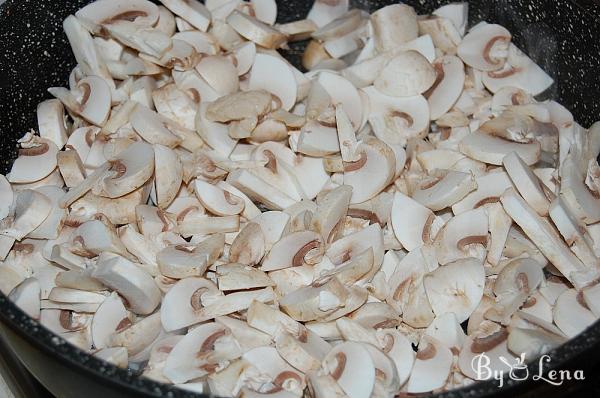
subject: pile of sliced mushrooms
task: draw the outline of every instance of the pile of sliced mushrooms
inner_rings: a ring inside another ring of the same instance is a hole
[[[394,4],[369,13],[349,7],[347,0],[317,0],[305,20],[279,24],[274,0],[162,0],[159,6],[145,0],[98,0],[65,19],[63,26],[78,64],[71,73],[68,88],[49,88],[52,98],[37,108],[38,129],[19,139],[20,153],[7,177],[0,176],[0,289],[30,316],[72,344],[104,360],[139,371],[146,377],[193,391],[233,397],[383,397],[448,390],[476,382],[472,359],[485,352],[492,370],[502,370],[523,354],[530,360],[575,336],[600,317],[600,168],[595,158],[600,150],[600,123],[585,130],[558,102],[536,100],[554,81],[511,41],[511,33],[502,26],[483,22],[467,29],[467,3],[452,3],[421,17],[408,5]],[[300,40],[308,40],[301,72],[276,51]]]

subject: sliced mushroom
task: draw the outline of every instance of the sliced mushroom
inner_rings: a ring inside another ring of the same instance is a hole
[[[295,320],[302,321],[310,321],[326,317],[345,304],[348,297],[348,291],[336,277],[326,277],[321,280],[317,280],[310,285],[294,291],[281,298],[279,303],[282,309]]]
[[[510,32],[502,26],[494,24],[483,24],[472,29],[463,39],[458,48],[458,55],[466,64],[480,71],[494,71],[502,69],[508,56],[508,50],[511,38]]]
[[[436,72],[436,80],[432,87],[424,94],[429,103],[430,115],[431,120],[437,120],[454,106],[457,102],[462,92],[465,79],[464,66],[458,57],[450,55],[446,55],[434,61],[433,66]]]
[[[399,54],[390,60],[382,70],[380,75],[374,82],[375,88],[384,94],[396,97],[405,97],[418,95],[423,93],[432,87],[436,80],[436,71],[426,58],[416,51],[410,50]]]
[[[246,382],[246,386],[242,389],[241,396],[254,397],[259,397],[265,395],[269,396],[288,397],[297,396],[301,394],[306,385],[304,375],[286,363],[279,355],[275,347],[258,347],[244,354],[242,358],[252,365],[248,371],[248,375],[253,373],[264,376],[260,379],[253,383],[251,379]]]
[[[406,249],[410,251],[424,244],[428,244],[432,243],[444,222],[430,210],[416,201],[396,191],[394,195],[391,217],[392,226],[396,237]]]
[[[41,302],[41,291],[40,282],[34,277],[26,279],[13,289],[7,297],[24,312],[32,318],[36,320],[40,318]]]
[[[58,152],[58,147],[51,141],[47,139],[28,134],[20,140],[21,144],[19,155],[13,164],[10,172],[7,176],[8,181],[12,183],[28,183],[40,180],[49,175],[54,171],[57,165],[56,157]]]
[[[221,291],[246,290],[247,289],[263,288],[269,286],[274,286],[275,284],[266,273],[255,268],[239,264],[232,263],[230,264],[224,264],[217,267],[217,274],[218,286]]]
[[[465,137],[460,143],[460,151],[471,158],[490,164],[497,165],[501,165],[503,157],[515,151],[523,161],[528,165],[533,165],[540,159],[541,151],[540,143],[535,141],[528,143],[521,143],[512,141],[486,134],[480,131],[477,131]]]
[[[273,245],[271,249],[262,262],[261,270],[265,271],[269,271],[302,265],[318,256],[322,254],[324,249],[322,239],[318,233],[311,231],[298,231],[285,236]]]
[[[433,185],[430,183],[422,183],[413,194],[412,198],[434,211],[438,211],[451,206],[464,198],[464,197],[477,188],[476,182],[472,174],[455,171],[448,171],[440,176],[438,181],[434,181]]]
[[[160,292],[151,276],[133,263],[125,258],[118,255],[103,255],[98,259],[99,267],[93,272],[92,276],[121,294],[125,298],[130,309],[134,312],[140,314],[150,314],[160,304],[161,296]]]
[[[503,87],[510,86],[519,88],[532,95],[538,95],[550,87],[555,82],[547,73],[517,47],[511,43],[508,48],[508,56],[506,63],[502,69],[488,72],[482,75],[482,80],[485,85],[491,92],[496,93]]]
[[[566,335],[571,338],[579,334],[589,326],[596,321],[596,317],[588,308],[582,298],[575,289],[570,289],[564,291],[558,298],[553,309],[553,318],[554,322],[560,329]]]
[[[235,9],[226,19],[227,23],[239,34],[245,38],[263,47],[271,49],[275,49],[281,46],[286,40],[286,36],[274,28],[251,16],[245,14]]]
[[[461,213],[448,221],[441,229],[437,235],[434,242],[436,250],[437,259],[441,265],[466,257],[480,257],[481,250],[477,250],[482,246],[472,246],[476,244],[479,245],[487,246],[488,238],[487,234],[488,230],[488,215],[484,209],[480,208]]]
[[[52,209],[52,201],[42,193],[34,190],[25,189],[19,192],[15,197],[14,212],[14,216],[4,219],[9,222],[0,232],[0,234],[20,241],[22,239],[41,225],[50,214]]]
[[[449,348],[445,347],[441,342],[430,336],[424,334],[419,343],[419,347],[410,377],[406,386],[407,393],[424,393],[435,390],[443,386],[450,373],[453,361],[453,355]]]
[[[541,218],[513,189],[509,189],[500,197],[505,210],[518,225],[522,228],[525,233],[535,244],[539,249],[565,277],[571,281],[573,280],[573,273],[583,269],[584,267],[577,257],[572,253],[558,234],[547,221]]]
[[[173,347],[166,360],[163,372],[173,383],[181,383],[213,373],[225,367],[228,361],[237,358],[242,355],[239,345],[226,326],[214,322],[198,326],[191,331]]]
[[[175,245],[167,247],[158,252],[156,258],[161,274],[168,277],[176,279],[180,279],[192,276],[202,276],[208,267],[212,265],[222,253],[224,245],[224,235],[216,234],[210,236],[194,247],[194,246]]]
[[[371,23],[375,40],[375,47],[380,52],[390,51],[405,43],[417,38],[419,31],[417,20],[417,15],[414,9],[408,5],[404,4],[393,4],[378,10],[371,15]]]
[[[480,177],[476,178],[477,189],[469,194],[459,202],[455,203],[452,207],[454,214],[459,214],[465,211],[478,208],[487,204],[499,202],[499,198],[505,191],[513,186],[511,180],[505,172],[496,172],[484,175]]]
[[[374,387],[375,381],[375,367],[368,350],[359,343],[353,342],[345,342],[338,345],[334,346],[323,360],[322,366],[325,372],[330,375],[350,398],[370,397]]]
[[[91,326],[92,340],[96,348],[101,349],[107,347],[108,339],[114,332],[131,326],[132,322],[126,309],[122,301],[115,292],[108,297],[104,301],[93,316]]]

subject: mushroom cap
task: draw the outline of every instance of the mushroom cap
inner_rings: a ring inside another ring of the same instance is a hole
[[[375,367],[368,350],[362,344],[354,342],[343,342],[333,347],[323,360],[322,365],[323,369],[336,380],[339,385],[349,398],[353,398],[370,397],[374,387],[375,381]]]
[[[433,310],[436,315],[441,315],[448,312],[453,312],[461,323],[468,319],[479,303],[483,294],[485,279],[485,273],[482,263],[479,259],[471,258],[460,259],[438,268],[424,277],[423,283]]]
[[[382,70],[380,75],[374,82],[375,88],[384,94],[396,97],[405,97],[418,95],[424,93],[433,85],[436,80],[436,71],[426,58],[417,51],[410,50],[398,54],[387,63]]]
[[[470,31],[463,39],[458,48],[458,56],[468,65],[480,71],[495,71],[503,68],[506,61],[508,48],[511,38],[510,32],[502,26],[494,24],[481,24]]]

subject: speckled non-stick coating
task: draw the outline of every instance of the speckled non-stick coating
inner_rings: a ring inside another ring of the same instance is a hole
[[[469,2],[471,23],[483,20],[504,24],[514,35],[514,41],[539,64],[554,77],[556,83],[544,96],[556,99],[570,109],[581,124],[587,127],[599,117],[600,97],[600,33],[595,21],[600,15],[592,0],[578,0],[580,7],[571,2],[550,0],[486,0]],[[0,9],[0,152],[2,156],[2,172],[6,173],[16,153],[15,140],[36,125],[35,109],[38,102],[48,97],[46,87],[66,85],[74,60],[61,27],[62,19],[88,2],[84,0],[9,0]],[[24,314],[0,294],[0,320],[40,349],[48,350],[60,361],[88,373],[95,374],[109,385],[153,396],[180,397],[196,395],[144,379],[127,370],[120,369],[97,360],[79,350],[57,337]],[[560,369],[575,362],[584,363],[594,360],[600,343],[600,326],[597,324],[551,353],[552,359],[551,367]],[[500,393],[512,395],[532,385],[506,380],[507,387],[500,392],[494,382],[478,383],[471,387],[442,394],[439,397],[464,397],[485,396]],[[291,21],[305,16],[311,1],[278,1],[280,21]],[[415,7],[421,14],[449,1],[431,0],[406,1]],[[372,11],[392,2],[357,0],[352,4],[368,11]],[[288,56],[297,62],[300,49],[293,47]]]

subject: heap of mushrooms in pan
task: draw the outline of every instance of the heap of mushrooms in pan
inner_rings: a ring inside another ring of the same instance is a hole
[[[38,127],[19,140],[20,152],[7,177],[0,176],[0,290],[32,317],[72,344],[118,366],[136,368],[146,377],[191,390],[235,397],[379,397],[447,390],[473,383],[477,377],[471,365],[475,356],[486,352],[492,370],[507,370],[507,363],[524,354],[530,360],[575,336],[600,317],[600,168],[595,160],[600,148],[600,124],[585,130],[560,103],[536,100],[554,81],[511,42],[511,33],[502,26],[483,22],[467,29],[467,3],[453,3],[421,17],[409,5],[393,4],[369,14],[349,7],[347,0],[317,0],[305,20],[279,24],[274,0],[162,0],[159,6],[145,0],[98,0],[63,21],[77,64],[69,77],[69,87],[48,89],[55,98],[42,102],[37,109]],[[309,39],[302,61],[308,72],[301,72],[276,51],[293,41]]]

